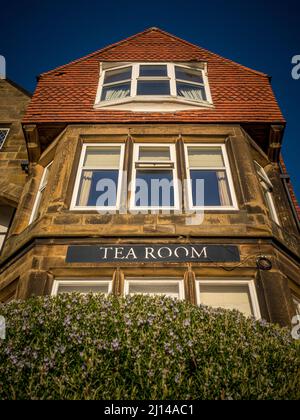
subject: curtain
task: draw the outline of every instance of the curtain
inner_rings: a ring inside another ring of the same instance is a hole
[[[203,88],[199,86],[194,86],[186,84],[177,83],[177,91],[178,95],[183,97],[189,100],[200,101],[207,100],[204,96]]]
[[[235,309],[239,310],[247,316],[251,316],[253,314],[251,300],[249,291],[248,286],[240,285],[214,285],[200,284],[200,295],[201,303],[205,305],[215,307],[213,308]]]
[[[189,160],[189,164],[190,168],[203,168],[201,167],[213,168],[224,167],[224,164],[221,147],[210,148],[204,147],[195,147],[189,146],[188,149]]]
[[[131,85],[128,84],[124,85],[117,85],[109,87],[104,87],[103,89],[102,100],[110,101],[115,100],[121,99],[130,95],[130,86]]]
[[[226,174],[224,171],[218,171],[217,173],[218,185],[220,200],[222,206],[229,206],[231,203],[230,197],[228,191],[228,187],[227,183]]]
[[[92,182],[92,178],[93,172],[91,171],[84,171],[82,177],[80,193],[78,203],[79,206],[87,206],[88,204]]]
[[[147,284],[147,281],[146,281],[142,283],[135,283],[133,282],[129,283],[129,294],[145,294],[154,296],[157,295],[166,295],[172,297],[179,297],[179,286],[176,282],[176,284],[159,284],[161,283],[153,284],[154,283]]]
[[[113,169],[119,169],[120,159],[120,153],[121,149],[120,146],[114,147],[106,147],[92,146],[87,148],[86,157],[85,155],[84,167],[96,168],[100,168],[102,169],[106,168]]]

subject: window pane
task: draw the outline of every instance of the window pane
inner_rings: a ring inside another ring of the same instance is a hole
[[[106,87],[104,86],[102,90],[101,101],[116,100],[121,99],[125,97],[130,96],[130,83],[122,83],[124,84],[120,84]]]
[[[234,309],[238,310],[247,316],[253,315],[253,311],[249,289],[248,285],[214,285],[200,284],[200,299],[202,304],[210,306],[215,308]]]
[[[5,141],[9,131],[8,129],[1,129],[0,127],[0,149],[1,149]]]
[[[173,176],[173,172],[168,170],[162,171],[164,170],[155,171],[157,170],[145,170],[141,171],[137,171],[136,176],[135,206],[154,207],[174,207],[174,195]]]
[[[102,147],[96,146],[94,147],[87,147],[86,154],[84,162],[84,166],[94,167],[108,168],[115,169],[113,168],[119,169],[120,161],[120,147]]]
[[[40,191],[39,191],[37,195],[35,206],[35,209],[31,217],[31,222],[34,222],[37,218],[38,217],[39,213],[40,206],[43,198],[43,194],[45,190],[44,189]]]
[[[213,171],[195,170],[191,170],[190,172],[192,187],[193,206],[203,206],[203,196],[199,190],[203,184],[199,181],[196,180],[204,180],[204,206],[228,206],[232,205],[228,185],[228,183],[225,171]]]
[[[40,186],[40,189],[46,188],[45,187],[47,184],[49,177],[50,173],[50,169],[52,165],[52,163],[50,164],[46,167],[44,171],[45,171],[43,176],[43,180]]]
[[[167,76],[167,66],[165,65],[141,65],[140,68],[140,76],[144,76],[149,77],[153,76],[154,77],[162,77]]]
[[[264,193],[267,206],[268,207],[271,219],[276,223],[279,224],[279,222],[275,208],[274,202],[273,199],[272,193],[268,191],[264,191],[266,192]]]
[[[171,157],[170,156],[170,148],[168,147],[140,147],[139,150],[139,160],[142,161],[148,161],[146,162],[155,161],[153,162],[160,161],[170,161]]]
[[[176,66],[175,69],[176,79],[182,79],[180,80],[190,81],[198,83],[203,83],[202,71],[192,70],[185,68]]]
[[[170,85],[169,81],[138,81],[137,88],[137,95],[170,95]]]
[[[179,284],[177,283],[164,284],[157,282],[158,283],[150,282],[152,283],[142,282],[130,282],[129,285],[129,294],[135,294],[158,295],[165,295],[179,298]]]
[[[177,95],[181,97],[183,97],[188,100],[201,101],[205,101],[207,100],[205,92],[205,88],[202,86],[192,85],[187,83],[181,82],[177,82]]]
[[[108,294],[109,288],[109,283],[107,282],[102,282],[104,283],[94,284],[76,284],[72,283],[68,284],[60,284],[58,288],[58,294],[65,293],[79,292],[80,293],[101,293]]]
[[[104,84],[112,83],[116,82],[123,81],[131,79],[132,72],[132,68],[130,67],[126,67],[126,68],[114,70],[106,71],[104,80]]]
[[[216,148],[198,147],[188,147],[188,151],[189,163],[190,168],[198,168],[205,167],[214,168],[225,167],[224,162],[221,147]]]
[[[81,206],[116,206],[119,171],[117,170],[94,170],[92,171],[84,170],[81,179],[79,192],[76,205]]]

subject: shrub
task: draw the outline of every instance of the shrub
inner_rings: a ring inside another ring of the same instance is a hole
[[[289,331],[276,326],[246,318],[236,311],[215,310],[203,306],[197,307],[185,302],[160,297],[152,298],[144,296],[129,297],[125,299],[112,296],[67,294],[56,297],[33,298],[24,302],[12,302],[0,308],[0,314],[5,317],[7,325],[7,338],[0,341],[0,399],[299,399],[300,377],[299,343],[292,339]]]

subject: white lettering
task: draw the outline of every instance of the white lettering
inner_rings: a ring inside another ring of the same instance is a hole
[[[124,259],[123,253],[124,249],[123,247],[118,247],[116,248],[115,249],[115,257],[113,258],[118,259]]]
[[[100,247],[99,250],[104,250],[104,254],[103,259],[107,259],[107,255],[109,250],[113,250],[113,248],[111,247]]]
[[[180,246],[182,247],[177,247],[174,252],[174,255],[178,258],[180,258],[179,254],[178,256],[178,251],[181,249],[185,251],[185,257],[188,257],[189,253],[188,249],[186,247]]]
[[[203,247],[202,251],[201,252],[200,254],[194,247],[191,247],[192,253],[191,259],[192,258],[201,258],[203,253],[204,258],[206,259],[208,258],[207,253],[207,247]]]
[[[137,259],[137,257],[133,248],[131,248],[128,253],[126,257],[126,259],[129,259],[130,257],[134,259]]]
[[[163,259],[163,258],[167,258],[172,256],[172,250],[170,248],[166,247],[161,247],[163,248],[159,248],[158,252],[158,256]],[[163,256],[162,253],[165,250],[167,250],[168,254],[169,255]]]
[[[148,259],[149,259],[149,257],[150,255],[152,259],[156,259],[157,258],[153,255],[154,251],[154,248],[150,247],[146,247],[145,252],[145,258]]]

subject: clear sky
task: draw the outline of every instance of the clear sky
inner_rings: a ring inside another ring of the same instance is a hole
[[[300,199],[300,137],[299,133],[300,121],[300,80],[294,80],[291,75],[293,56],[300,55],[300,0],[275,1],[267,0],[216,0],[212,1],[192,0],[154,0],[148,1],[124,0],[46,0],[6,1],[0,0],[1,22],[0,55],[6,56],[8,77],[15,81],[30,91],[34,91],[37,75],[97,50],[109,44],[116,42],[152,26],[156,26],[182,38],[252,68],[266,73],[272,76],[272,85],[287,122],[283,150],[285,159],[299,199]]]

